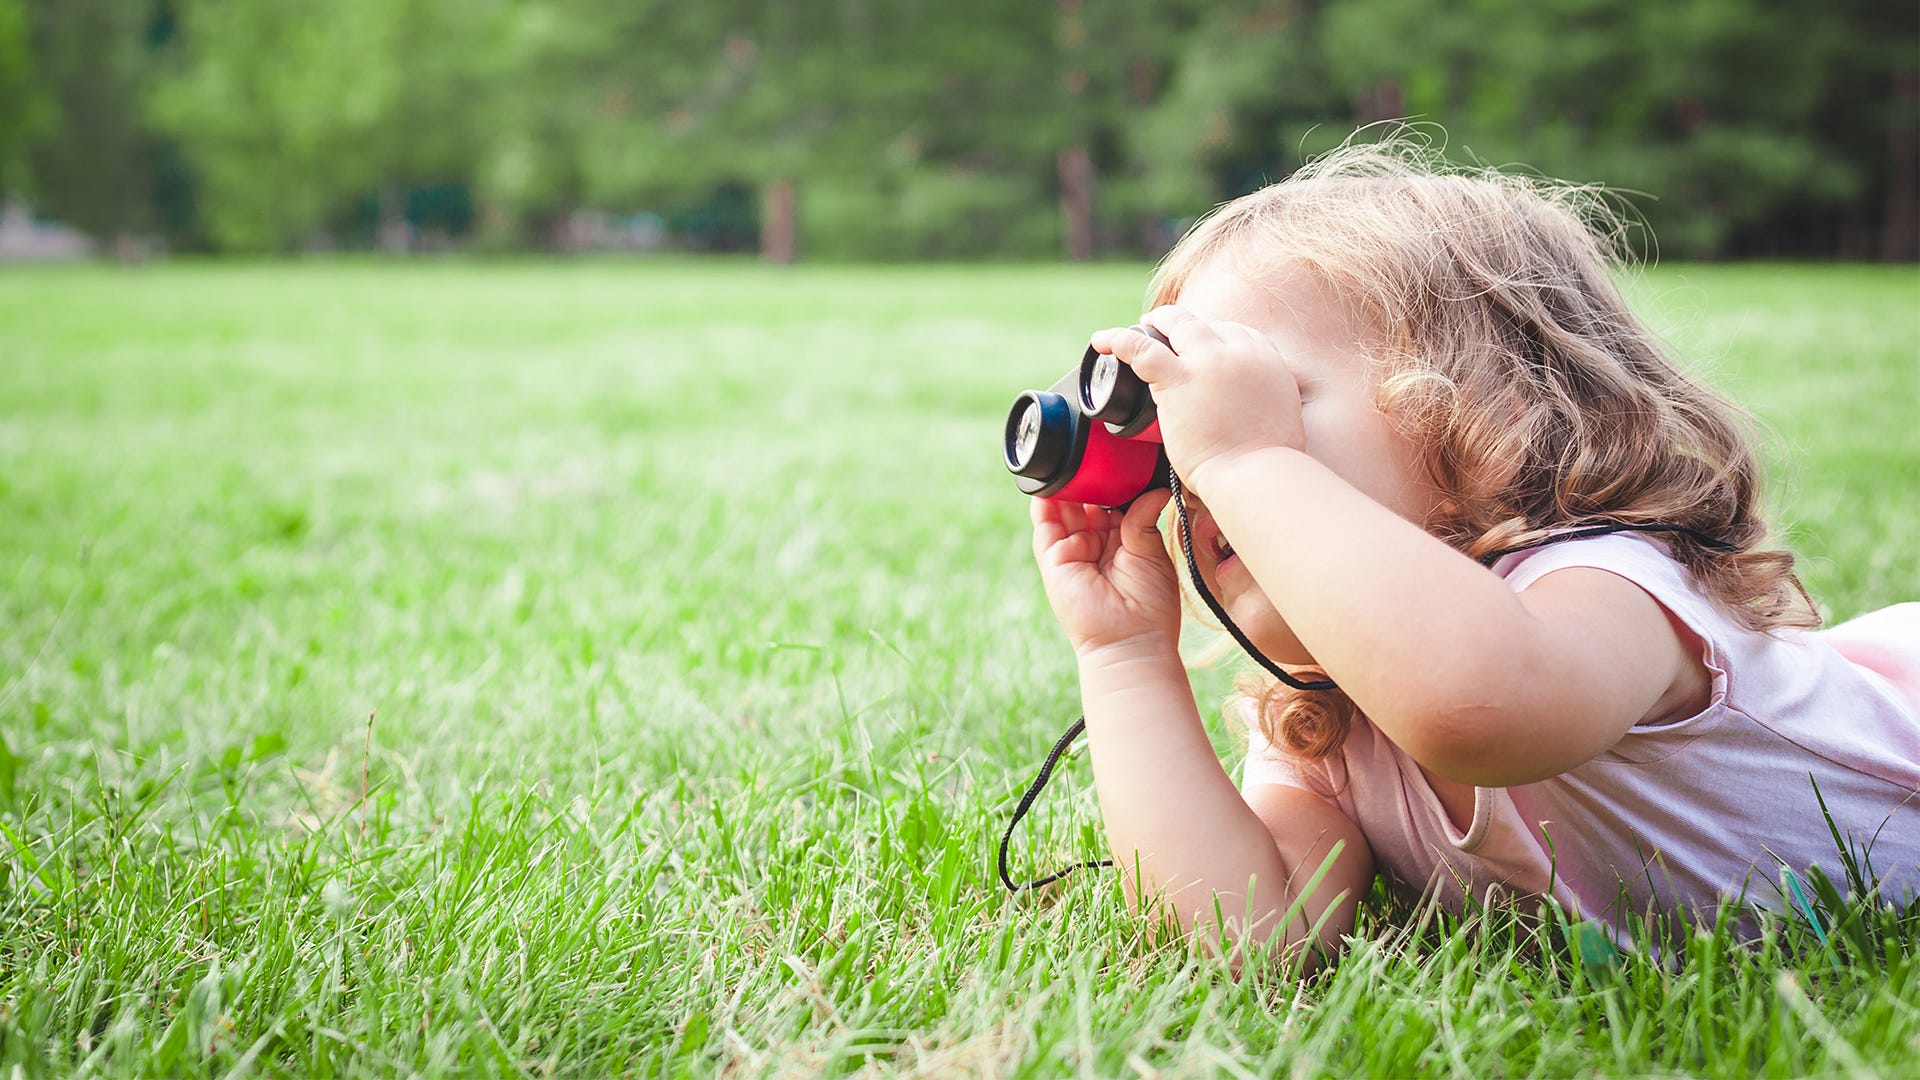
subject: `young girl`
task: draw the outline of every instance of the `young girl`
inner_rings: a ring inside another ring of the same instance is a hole
[[[1609,921],[1739,900],[1785,910],[1782,873],[1818,865],[1842,883],[1842,863],[1820,803],[1878,876],[1883,901],[1920,895],[1920,604],[1902,604],[1824,632],[1783,551],[1768,546],[1756,460],[1734,409],[1677,368],[1615,290],[1608,239],[1585,225],[1589,192],[1499,174],[1451,175],[1406,144],[1347,148],[1220,210],[1186,236],[1155,274],[1146,323],[1169,344],[1125,328],[1095,333],[1092,347],[1130,364],[1152,389],[1170,463],[1187,488],[1198,574],[1251,642],[1271,658],[1337,690],[1266,689],[1242,699],[1252,742],[1238,790],[1211,750],[1178,652],[1180,579],[1156,525],[1169,493],[1143,495],[1126,512],[1034,500],[1034,544],[1047,595],[1076,652],[1096,786],[1111,846],[1130,888],[1162,896],[1187,927],[1214,922],[1239,940],[1337,943],[1377,871],[1460,907],[1465,897],[1551,895],[1579,916]]]

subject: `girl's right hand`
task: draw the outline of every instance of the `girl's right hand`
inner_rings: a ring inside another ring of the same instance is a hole
[[[1081,655],[1123,644],[1177,652],[1181,608],[1176,570],[1154,524],[1171,497],[1165,489],[1143,493],[1126,512],[1044,499],[1031,499],[1034,549],[1050,604],[1076,652]]]

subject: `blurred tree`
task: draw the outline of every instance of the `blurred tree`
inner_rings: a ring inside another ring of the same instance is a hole
[[[377,191],[382,244],[405,246],[404,201],[406,187],[470,175],[478,158],[489,104],[504,92],[501,41],[505,0],[318,0],[297,4],[181,0],[182,42],[173,69],[154,94],[153,113],[186,146],[197,164],[209,230],[225,246],[243,249],[285,249],[304,241],[358,194]]]
[[[1293,168],[1366,122],[1414,115],[1443,125],[1455,153],[1651,194],[1645,210],[1669,251],[1685,253],[1873,252],[1913,258],[1920,169],[1920,10],[1875,0],[1691,0],[1621,5],[1608,0],[1478,0],[1440,7],[1415,0],[1024,0],[736,0],[722,5],[637,0],[0,0],[0,185],[26,189],[46,209],[102,236],[204,227],[221,248],[282,249],[347,233],[408,247],[421,229],[478,227],[485,243],[569,245],[632,227],[651,241],[663,221],[691,248],[760,247],[768,256],[931,257],[1162,250],[1193,215]]]
[[[140,102],[152,80],[153,54],[149,38],[165,8],[143,0],[28,0],[0,7],[0,43],[6,40],[5,24],[24,11],[32,55],[17,67],[6,65],[38,83],[21,91],[0,89],[0,93],[21,98],[21,113],[0,122],[1,138],[24,142],[25,189],[38,208],[100,238],[125,245],[151,229],[153,218],[153,160],[158,142],[141,115]],[[15,82],[17,75],[0,76],[0,84]]]
[[[1055,152],[1067,253],[1084,259],[1099,251],[1164,247],[1158,212],[1143,198],[1145,177],[1168,170],[1192,170],[1198,165],[1190,160],[1174,162],[1152,145],[1142,126],[1152,106],[1166,91],[1168,76],[1204,5],[1180,0],[1106,0],[1088,5],[1067,0],[1058,7],[1061,54],[1056,75],[1060,117],[1048,138]]]
[[[1321,132],[1321,148],[1348,132],[1348,101],[1328,77],[1317,48],[1318,4],[1238,0],[1234,3],[1195,5],[1187,32],[1178,35],[1166,89],[1129,132],[1129,148],[1143,176],[1143,201],[1168,215],[1188,220],[1219,202],[1290,173],[1315,146],[1311,136]]]
[[[582,0],[543,0],[524,11],[513,39],[535,87],[554,89],[509,106],[484,175],[484,194],[516,212],[541,214],[575,199],[614,209],[643,209],[736,184],[770,194],[762,208],[791,209],[797,220],[768,220],[769,237],[799,234],[823,249],[899,256],[1005,249],[1018,229],[1009,223],[1045,191],[1058,132],[1045,101],[1056,93],[1052,15],[1021,0],[996,0],[964,9],[938,3],[760,2],[718,7],[659,3],[607,7]]]
[[[1357,99],[1394,100],[1405,114],[1443,121],[1455,152],[1491,163],[1522,162],[1545,173],[1653,195],[1658,201],[1642,207],[1664,248],[1687,256],[1746,250],[1832,250],[1835,237],[1792,236],[1779,231],[1785,218],[1831,218],[1866,194],[1874,165],[1860,144],[1887,138],[1887,112],[1866,102],[1888,102],[1900,33],[1862,36],[1871,2],[1837,19],[1828,0],[1787,0],[1760,8],[1735,0],[1620,5],[1607,0],[1479,0],[1468,6],[1439,8],[1414,0],[1348,0],[1329,8],[1321,40],[1331,73]],[[1875,92],[1852,96],[1862,82],[1884,84]]]
[[[0,196],[25,189],[28,182],[25,160],[26,148],[33,133],[45,120],[46,112],[40,80],[33,61],[28,13],[24,0],[0,0]]]
[[[759,123],[754,92],[771,77],[755,22],[794,10],[778,5],[688,5],[652,0],[610,6],[592,0],[533,0],[519,6],[507,29],[507,54],[522,91],[503,101],[479,172],[482,197],[514,229],[530,228],[564,242],[558,231],[575,205],[589,205],[617,211],[662,208],[741,184],[753,189],[773,177],[783,134],[808,127],[807,110],[815,106],[802,73],[785,72],[782,107],[772,123]],[[737,213],[733,200],[709,200],[700,246],[725,245],[715,213]],[[802,11],[785,30],[801,35],[800,47],[820,37]]]
[[[1838,23],[1830,67],[1825,73],[1819,103],[1808,122],[1826,137],[1828,152],[1844,161],[1857,179],[1856,197],[1823,206],[1786,206],[1782,226],[1793,221],[1831,221],[1838,240],[1828,249],[1847,257],[1879,256],[1908,262],[1920,257],[1920,6],[1868,0],[1836,0],[1831,5],[1807,5],[1801,18]]]

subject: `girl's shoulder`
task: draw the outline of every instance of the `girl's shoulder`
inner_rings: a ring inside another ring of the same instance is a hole
[[[1695,582],[1690,572],[1671,553],[1663,539],[1647,533],[1621,532],[1555,543],[1506,556],[1495,562],[1492,568],[1516,594],[1558,570],[1575,568],[1598,569],[1629,581],[1643,591],[1701,643],[1705,665],[1714,677],[1714,696],[1717,701],[1728,689],[1727,676],[1742,658],[1764,650],[1764,644],[1773,638],[1750,628]]]
[[[1754,630],[1700,588],[1659,537],[1640,533],[1617,533],[1554,544],[1507,556],[1493,567],[1516,593],[1560,569],[1583,567],[1607,571],[1635,583],[1699,640],[1711,683],[1710,706],[1699,715],[1664,722],[1659,740],[1632,738],[1653,734],[1637,726],[1614,752],[1631,760],[1663,755],[1680,739],[1699,733],[1729,710],[1808,747],[1837,737],[1834,716],[1850,716],[1850,730],[1920,731],[1920,604],[1898,604],[1826,630]]]
[[[1816,670],[1848,680],[1858,675],[1892,687],[1920,718],[1920,603],[1901,603],[1864,614],[1839,625],[1816,631],[1783,630],[1770,633],[1749,629],[1698,587],[1685,567],[1672,556],[1661,538],[1642,533],[1615,533],[1545,546],[1507,556],[1495,563],[1494,570],[1517,593],[1557,570],[1576,567],[1601,569],[1631,581],[1655,599],[1704,642],[1709,666],[1722,677],[1716,680],[1716,699],[1727,689],[1726,682],[1742,682],[1746,691],[1755,691],[1795,670]],[[1732,679],[1734,668],[1744,669],[1745,679]]]
[[[1710,598],[1693,583],[1684,566],[1677,561],[1661,539],[1644,533],[1621,532],[1549,544],[1504,556],[1493,564],[1493,570],[1517,593],[1553,572],[1576,567],[1603,570],[1631,581],[1682,618],[1695,612],[1731,622],[1730,616],[1716,610]]]

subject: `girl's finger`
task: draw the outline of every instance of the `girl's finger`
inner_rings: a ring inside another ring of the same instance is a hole
[[[1098,330],[1089,337],[1089,345],[1098,352],[1105,354],[1111,354],[1114,350],[1114,342],[1118,336],[1126,334],[1130,332],[1129,328],[1117,327]]]
[[[1177,305],[1163,305],[1152,310],[1142,317],[1142,322],[1163,334],[1172,344],[1171,352],[1184,355],[1207,346],[1219,344],[1220,338],[1208,320],[1203,319],[1193,311]],[[1143,369],[1141,377],[1154,381]]]
[[[1212,331],[1223,339],[1231,338],[1263,340],[1263,335],[1252,327],[1242,323],[1222,320],[1212,323]]]
[[[1073,535],[1086,531],[1087,519],[1085,507],[1077,503],[1061,501],[1056,503],[1058,516],[1062,527],[1068,535]]]
[[[1106,508],[1091,504],[1081,504],[1080,511],[1085,520],[1084,534],[1088,536],[1096,549],[1104,548],[1112,527],[1111,514]]]
[[[1030,507],[1030,518],[1035,525],[1048,524],[1057,526],[1061,524],[1059,504],[1054,500],[1034,497],[1028,500]]]
[[[1035,558],[1044,564],[1049,551],[1068,535],[1059,520],[1055,505],[1051,500],[1031,499],[1030,516],[1034,525],[1032,541]]]
[[[1121,538],[1123,547],[1128,553],[1147,558],[1166,558],[1167,554],[1157,527],[1158,518],[1171,500],[1171,492],[1165,489],[1157,489],[1140,495],[1127,510],[1121,524]]]
[[[1175,350],[1152,337],[1131,328],[1119,330],[1102,331],[1101,340],[1094,343],[1097,350],[1107,352],[1133,367],[1143,379],[1150,383],[1164,381],[1178,371],[1180,362]]]

